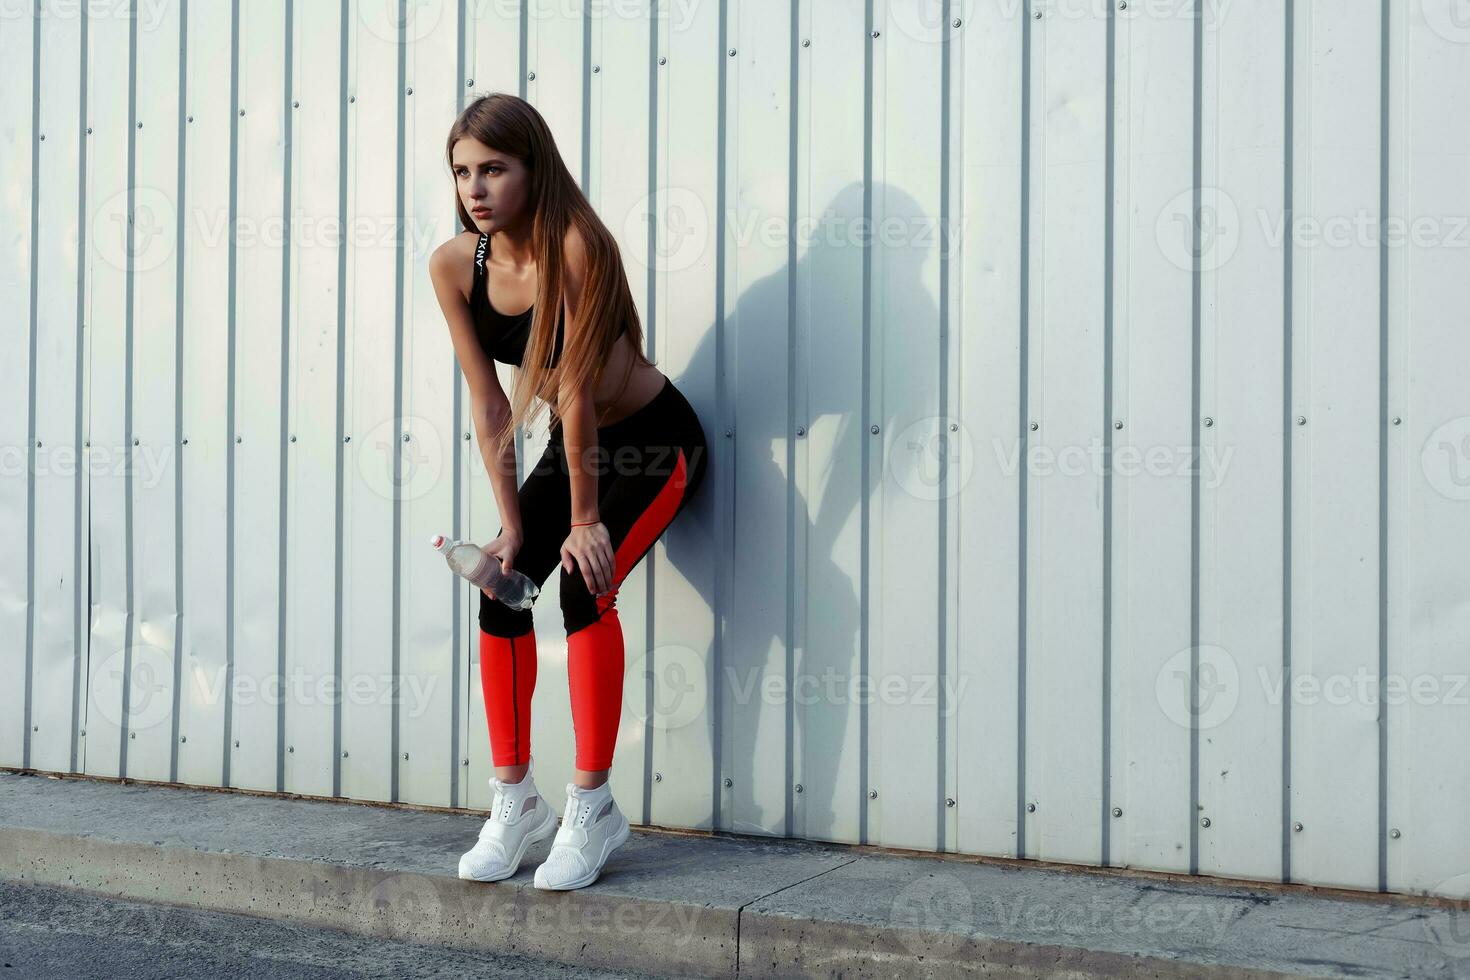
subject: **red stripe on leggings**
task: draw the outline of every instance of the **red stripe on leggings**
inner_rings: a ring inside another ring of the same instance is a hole
[[[688,475],[685,455],[679,447],[674,471],[651,503],[635,521],[623,541],[616,550],[613,583],[607,594],[596,599],[599,617],[612,605],[621,582],[634,565],[651,546],[661,532],[671,521],[683,497]]]

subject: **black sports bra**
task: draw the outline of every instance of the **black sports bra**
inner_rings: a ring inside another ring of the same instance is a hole
[[[486,286],[487,275],[485,265],[489,252],[489,235],[481,233],[475,251],[474,279],[470,305],[472,316],[481,344],[494,360],[517,366],[522,365],[533,319],[534,305],[519,314],[507,315],[498,311],[490,304]],[[554,367],[559,361],[563,349],[565,313],[563,309],[558,315],[555,347],[550,367]]]

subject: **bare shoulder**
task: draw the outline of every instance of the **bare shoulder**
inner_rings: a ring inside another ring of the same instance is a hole
[[[462,294],[468,297],[472,276],[472,265],[475,245],[479,236],[474,232],[465,230],[447,239],[435,248],[430,257],[429,268],[431,278],[435,281],[457,286]]]

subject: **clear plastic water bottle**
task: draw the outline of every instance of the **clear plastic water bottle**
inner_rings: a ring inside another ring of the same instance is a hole
[[[515,569],[507,573],[503,571],[501,562],[473,543],[449,539],[443,534],[431,536],[430,544],[444,555],[451,570],[478,587],[489,590],[497,600],[514,609],[528,609],[540,590],[532,579]]]

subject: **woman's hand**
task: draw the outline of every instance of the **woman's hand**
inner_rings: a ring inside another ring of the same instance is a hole
[[[573,572],[573,561],[581,570],[589,591],[599,597],[611,589],[615,567],[615,560],[608,530],[602,522],[573,527],[561,548],[561,562],[563,569],[569,573]]]
[[[492,541],[482,547],[483,552],[500,560],[503,573],[508,573],[513,570],[513,561],[523,542],[523,533],[516,529],[502,529],[500,534]],[[494,594],[488,589],[482,588],[483,593],[494,600]]]

